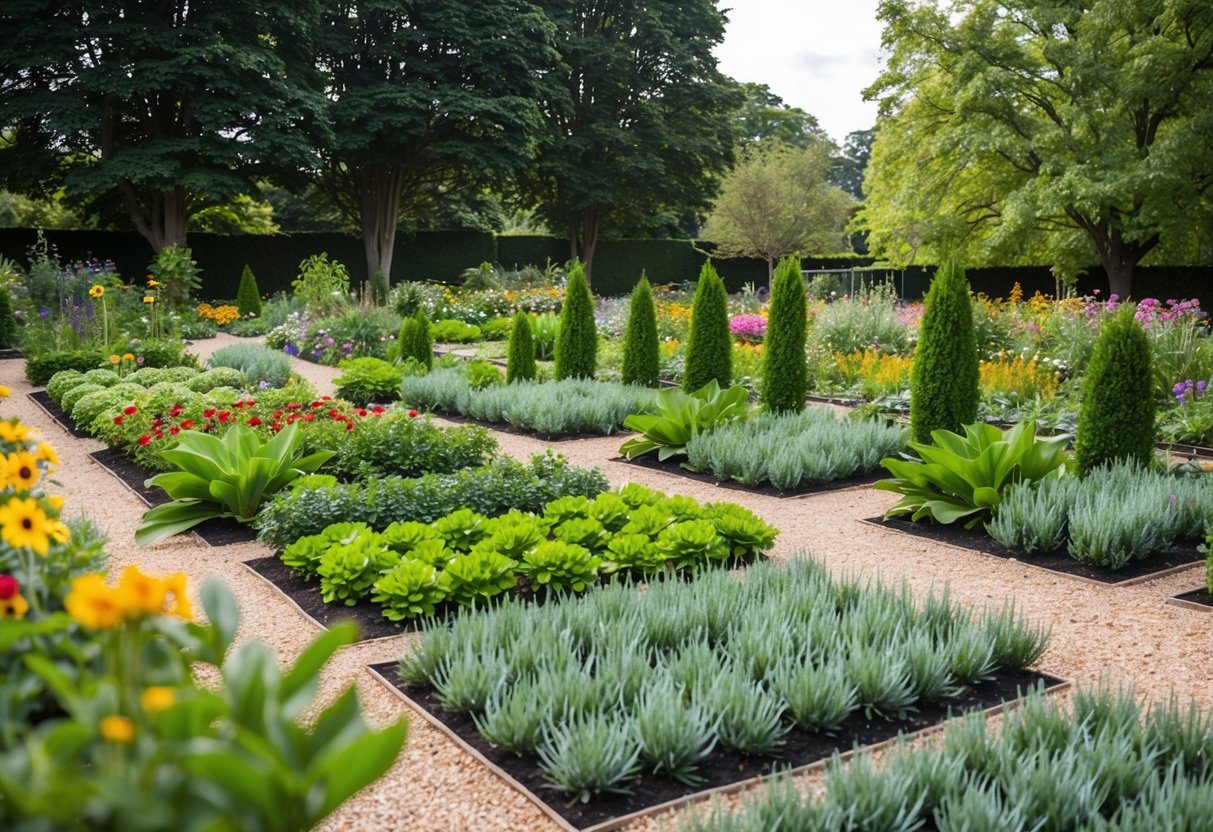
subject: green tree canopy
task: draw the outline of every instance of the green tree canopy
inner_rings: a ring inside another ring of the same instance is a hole
[[[187,219],[204,206],[253,191],[252,176],[267,161],[306,160],[314,143],[312,129],[321,123],[321,99],[315,91],[310,42],[317,11],[316,0],[281,0],[270,13],[262,5],[234,0],[198,0],[170,3],[133,0],[7,0],[0,10],[0,129],[16,137],[0,151],[0,166],[7,187],[39,196],[66,182],[68,193],[91,197],[121,193],[134,226],[155,249],[184,244]]]
[[[740,98],[735,86],[719,73],[712,48],[722,40],[726,19],[713,0],[643,4],[617,0],[541,0],[541,5],[556,27],[556,48],[561,58],[550,87],[539,102],[544,125],[534,165],[525,183],[525,195],[553,232],[568,234],[571,259],[582,259],[589,279],[599,233],[621,220],[634,223],[636,213],[703,208],[714,192],[720,171],[731,161],[734,132],[731,115]]]
[[[803,148],[829,138],[815,117],[800,108],[789,106],[765,84],[753,83],[740,83],[739,88],[744,97],[735,117],[738,144],[743,147],[752,144],[777,142]]]
[[[864,195],[863,188],[864,176],[871,157],[871,151],[876,133],[875,127],[867,130],[853,131],[846,136],[841,151],[835,159],[835,163],[829,181],[857,199],[862,199]]]
[[[951,251],[972,263],[1050,262],[1072,275],[1098,261],[1107,270],[1111,291],[1127,297],[1136,264],[1163,247],[1179,260],[1195,249],[1210,214],[1209,192],[1213,179],[1213,4],[1204,0],[966,0],[949,5],[886,0],[878,8],[890,54],[885,71],[865,95],[880,100],[882,116],[866,184],[868,200],[861,216],[874,252],[897,263],[932,261]]]
[[[825,140],[818,140],[803,148],[778,143],[752,146],[746,149],[739,164],[724,177],[719,194],[700,236],[705,241],[715,245],[714,255],[725,257],[755,257],[767,260],[769,281],[776,261],[792,253],[821,254],[846,250],[849,241],[845,231],[853,201],[844,191],[828,183],[835,147]]]

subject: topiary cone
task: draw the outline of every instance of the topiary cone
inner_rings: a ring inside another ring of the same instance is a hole
[[[918,443],[931,443],[931,431],[942,429],[960,433],[962,426],[976,421],[979,398],[979,368],[969,288],[963,268],[953,261],[939,267],[927,294],[911,374],[910,390],[911,398],[910,412],[912,437]]]
[[[723,389],[730,385],[731,377],[732,342],[727,313],[727,292],[722,280],[708,260],[702,268],[692,306],[692,313],[682,388],[688,392],[697,391],[714,379]]]
[[[647,277],[642,274],[641,279],[634,288],[631,296],[628,320],[625,333],[622,378],[623,383],[652,387],[657,387],[659,380],[659,354],[656,313],[651,287]]]

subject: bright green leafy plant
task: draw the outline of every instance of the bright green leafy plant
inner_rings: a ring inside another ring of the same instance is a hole
[[[395,566],[399,559],[397,554],[383,545],[382,540],[377,534],[359,534],[352,541],[331,546],[322,557],[317,569],[324,603],[340,602],[348,606],[352,606],[369,594],[371,588],[380,576]]]
[[[397,563],[393,568],[382,575],[374,584],[372,601],[381,607],[383,616],[389,620],[395,621],[433,615],[437,606],[448,597],[448,591],[434,566],[421,560],[405,559]]]
[[[263,501],[302,475],[313,473],[333,455],[331,451],[319,451],[303,457],[297,453],[302,437],[293,422],[264,444],[254,431],[243,425],[234,425],[220,438],[197,431],[182,431],[176,447],[163,452],[164,458],[179,470],[160,474],[148,480],[147,487],[161,487],[173,498],[172,502],[153,508],[145,514],[135,534],[136,543],[145,546],[186,530],[210,518],[231,517],[242,523],[252,521]]]
[[[356,405],[363,406],[373,403],[388,403],[398,399],[401,377],[399,368],[384,360],[372,357],[363,357],[341,361],[338,366],[342,373],[333,380],[338,396]]]
[[[939,524],[963,523],[968,529],[989,520],[1007,488],[1017,483],[1037,481],[1064,473],[1068,457],[1065,447],[1069,436],[1036,437],[1034,422],[1022,422],[1004,432],[993,426],[984,424],[964,425],[964,435],[938,429],[932,433],[933,444],[908,443],[921,459],[884,459],[881,464],[894,475],[894,479],[880,481],[874,487],[904,495],[886,513],[886,517],[908,516],[914,521],[928,518]]]
[[[583,592],[596,579],[602,560],[592,554],[590,550],[580,545],[554,540],[541,543],[525,553],[518,570],[528,577],[536,587],[545,587],[555,591]]]
[[[477,549],[458,556],[451,561],[443,572],[443,578],[451,600],[457,603],[469,606],[493,597],[514,587],[516,580],[516,562],[498,553],[481,549]]]
[[[699,434],[748,418],[753,409],[748,400],[748,391],[740,385],[722,390],[716,380],[712,379],[701,388],[689,394],[679,389],[666,389],[658,392],[656,401],[658,413],[654,415],[634,414],[625,418],[624,427],[642,434],[625,442],[619,449],[620,453],[629,459],[656,451],[660,461],[686,453],[686,445]]]

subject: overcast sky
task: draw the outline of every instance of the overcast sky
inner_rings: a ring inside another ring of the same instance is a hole
[[[797,106],[816,116],[825,130],[840,144],[847,133],[875,125],[876,104],[864,102],[860,91],[876,78],[882,28],[875,17],[877,0],[725,0],[729,23],[724,41],[717,51],[721,71],[740,81],[764,83],[790,106]]]

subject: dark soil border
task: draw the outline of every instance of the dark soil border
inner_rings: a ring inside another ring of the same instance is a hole
[[[1075,560],[1064,552],[1024,554],[1011,551],[980,530],[967,530],[958,524],[940,525],[927,522],[914,522],[901,518],[873,517],[859,521],[884,529],[966,549],[982,554],[1107,586],[1127,586],[1153,580],[1198,564],[1203,557],[1194,542],[1182,543],[1170,550],[1151,554],[1115,572]]]
[[[1157,448],[1181,456],[1185,456],[1200,459],[1213,459],[1213,448],[1202,446],[1176,442],[1171,442],[1159,441],[1155,443]]]
[[[25,358],[24,357],[23,353],[19,350],[12,348],[7,348],[3,349],[0,349],[0,360],[8,360]]]
[[[75,438],[84,439],[92,438],[90,434],[77,428],[73,420],[50,396],[45,390],[38,390],[27,394],[28,398],[43,411],[65,431]]]
[[[161,488],[146,488],[143,482],[154,474],[133,461],[119,449],[112,447],[89,453],[90,458],[122,483],[150,508],[172,500]],[[230,518],[213,518],[191,528],[209,546],[213,547],[252,542],[255,538],[255,530]]]
[[[469,715],[446,712],[431,688],[410,688],[397,679],[397,661],[369,665],[370,671],[428,721],[521,792],[566,830],[601,832],[617,829],[643,816],[651,815],[717,794],[735,791],[790,768],[794,773],[822,766],[836,751],[848,756],[856,749],[874,749],[895,741],[901,735],[916,735],[936,731],[951,715],[966,711],[999,709],[1023,696],[1024,691],[1041,684],[1051,693],[1069,685],[1053,676],[1032,671],[998,672],[991,680],[975,685],[944,703],[926,705],[903,721],[866,720],[860,712],[847,720],[832,737],[793,729],[787,736],[781,758],[757,759],[718,749],[703,762],[699,772],[706,782],[699,787],[688,787],[666,776],[647,774],[632,782],[632,795],[601,795],[587,804],[568,804],[543,783],[541,771],[533,759],[521,758],[494,747],[481,737]]]
[[[802,485],[790,491],[780,490],[770,485],[752,486],[731,480],[721,481],[709,472],[695,472],[682,467],[679,460],[660,461],[654,455],[645,455],[630,459],[621,456],[611,457],[608,461],[659,471],[666,474],[694,481],[715,485],[724,489],[783,499],[794,499],[820,493],[825,493],[870,485],[887,476],[887,472],[880,470],[832,481]]]
[[[1207,613],[1213,613],[1213,596],[1206,587],[1172,596],[1166,602],[1171,605]]]
[[[553,442],[599,439],[611,436],[625,436],[632,433],[621,428],[612,434],[593,433],[576,433],[546,434],[536,430],[513,425],[506,422],[494,422],[474,418],[457,413],[438,409],[430,409],[414,408],[420,411],[454,423],[477,425],[495,431],[507,434],[523,436]]]

